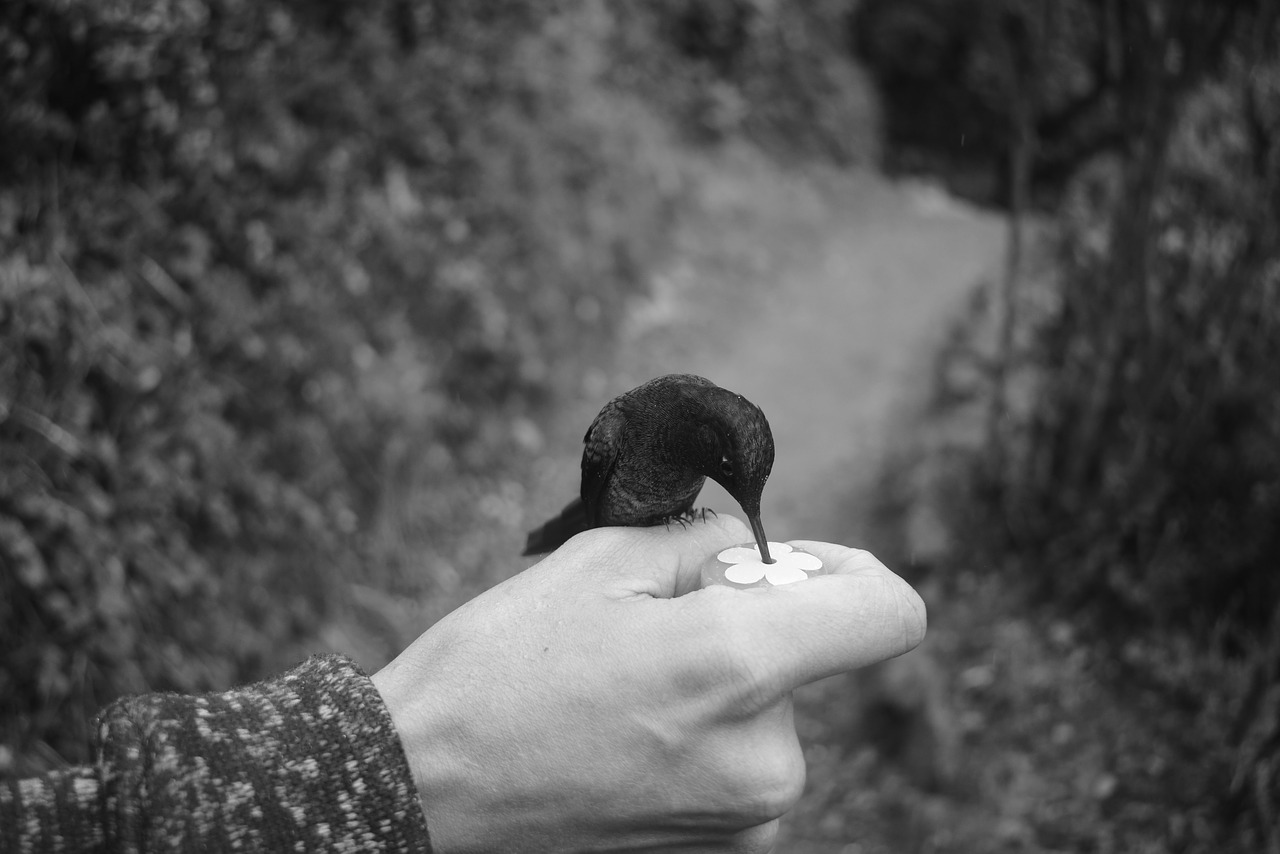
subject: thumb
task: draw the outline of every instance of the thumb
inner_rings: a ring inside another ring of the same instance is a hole
[[[715,586],[694,594],[700,605],[718,610],[717,619],[729,621],[724,639],[764,668],[765,681],[775,691],[788,691],[800,685],[892,658],[911,650],[923,640],[927,624],[925,605],[916,591],[869,552],[828,543],[793,540],[793,544],[817,555],[832,573],[777,587],[742,590]]]

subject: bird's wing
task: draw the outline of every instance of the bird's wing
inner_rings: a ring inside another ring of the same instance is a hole
[[[612,401],[601,410],[584,436],[584,447],[581,465],[581,498],[586,510],[588,520],[592,526],[600,524],[601,503],[624,441],[627,424],[625,398],[621,397]]]

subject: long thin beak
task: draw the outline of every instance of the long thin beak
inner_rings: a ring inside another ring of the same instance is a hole
[[[758,545],[763,562],[771,565],[774,561],[771,557],[768,547],[768,541],[764,531],[759,512],[748,514],[749,522]]]

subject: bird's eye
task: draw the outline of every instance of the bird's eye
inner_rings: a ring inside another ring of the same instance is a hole
[[[720,462],[720,467],[722,474],[726,477],[733,477],[733,468],[731,460],[728,456],[723,456]]]

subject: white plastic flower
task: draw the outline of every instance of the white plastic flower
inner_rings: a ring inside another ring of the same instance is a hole
[[[747,585],[758,583],[763,577],[773,586],[807,580],[809,574],[822,568],[822,561],[814,555],[794,550],[791,545],[769,541],[769,551],[775,562],[770,564],[763,562],[757,545],[731,547],[717,554],[718,561],[732,565],[725,570],[725,579],[734,583]]]

